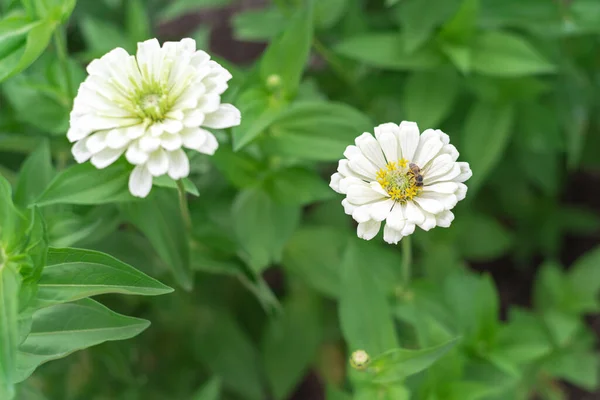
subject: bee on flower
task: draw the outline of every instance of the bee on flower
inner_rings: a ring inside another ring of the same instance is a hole
[[[217,150],[218,143],[214,135],[204,128],[221,129],[240,125],[241,117],[239,110],[231,104],[221,104],[221,96],[228,86],[231,74],[202,50],[197,50],[194,39],[185,38],[179,42],[165,42],[162,47],[155,38],[138,44],[136,55],[129,55],[123,48],[117,48],[90,63],[87,68],[88,76],[79,88],[70,117],[70,128],[67,134],[68,139],[74,143],[72,150],[75,159],[79,164],[90,160],[95,167],[101,169],[110,165],[123,155],[129,163],[135,166],[129,178],[129,189],[132,195],[145,198],[151,190],[153,178],[167,174],[175,180],[189,176],[189,160],[184,149],[189,149],[211,155]]]
[[[355,139],[355,145],[348,146],[344,153],[345,158],[339,161],[337,172],[332,175],[330,185],[336,192],[347,195],[342,202],[345,212],[358,222],[357,234],[361,239],[369,240],[376,236],[385,220],[384,241],[395,245],[405,236],[412,234],[417,226],[426,231],[438,226],[449,227],[454,218],[452,208],[466,196],[467,186],[463,183],[471,177],[472,173],[468,163],[457,161],[459,154],[455,147],[449,143],[448,135],[439,130],[427,129],[421,135],[416,122],[403,121],[400,125],[386,123],[375,128],[375,137],[369,133],[364,133]]]

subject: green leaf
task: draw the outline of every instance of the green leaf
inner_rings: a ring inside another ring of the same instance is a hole
[[[243,250],[242,256],[256,273],[260,273],[272,262],[280,259],[285,244],[299,221],[300,211],[298,207],[282,205],[275,203],[266,192],[259,188],[254,188],[241,191],[234,202],[232,209],[232,217],[235,222],[234,231]]]
[[[580,304],[584,305],[584,311],[593,311],[598,312],[600,289],[600,246],[586,253],[576,261],[569,271],[567,279],[570,285],[575,290],[574,296]]]
[[[267,378],[270,384],[273,395],[276,400],[287,399],[306,372],[317,353],[321,338],[321,324],[320,305],[315,298],[300,295],[290,298],[284,305],[283,314],[272,319],[266,329],[262,342],[261,353],[263,357]]]
[[[14,389],[12,385],[16,378],[17,366],[17,351],[19,343],[18,326],[17,322],[18,318],[19,303],[19,290],[21,283],[21,278],[13,263],[3,258],[2,250],[0,246],[0,361],[0,395],[4,392],[8,394],[9,398],[11,397]]]
[[[88,299],[83,299],[76,302],[57,305],[39,310],[33,316],[33,321],[31,331],[28,337],[20,346],[18,356],[18,374],[17,381],[21,381],[27,378],[42,363],[64,357],[76,351],[108,341],[130,339],[143,331],[150,325],[149,321],[117,314],[94,300]]]
[[[446,322],[453,327],[453,332],[463,335],[467,344],[484,349],[494,344],[499,326],[498,316],[499,312],[498,295],[492,279],[488,277],[483,277],[462,271],[455,271],[444,280],[441,289],[443,305],[450,312],[446,314]]]
[[[265,182],[265,187],[274,200],[283,204],[298,205],[306,205],[317,201],[326,200],[335,197],[335,192],[333,192],[325,181],[315,172],[299,167],[293,167],[279,170],[268,177]]]
[[[315,9],[314,13],[316,27],[320,29],[327,29],[332,27],[342,18],[348,7],[349,0],[330,0],[326,1],[317,1],[315,4]]]
[[[284,252],[283,265],[290,274],[298,276],[311,287],[330,297],[336,298],[340,291],[340,273],[339,268],[347,241],[348,235],[344,232],[328,226],[306,226],[296,230],[287,245]]]
[[[129,39],[119,26],[109,21],[104,21],[97,18],[87,16],[80,21],[81,33],[88,47],[86,55],[91,59],[101,56],[115,48],[119,47],[123,48],[129,52],[135,51],[135,42]]]
[[[441,41],[440,46],[441,51],[445,54],[459,71],[466,75],[471,71],[471,67],[472,49],[465,45],[459,45],[452,43]]]
[[[364,63],[369,66],[387,69],[400,70],[423,70],[439,66],[442,62],[442,56],[433,46],[427,45],[411,53],[405,49],[403,45],[404,37],[397,33],[393,32],[387,33],[370,33],[345,39],[334,48],[337,52],[347,57]]]
[[[0,61],[0,82],[9,78],[19,73],[31,65],[42,53],[48,45],[58,22],[49,18],[37,22],[31,26],[21,27],[28,30],[27,37],[24,47],[20,47],[17,51],[13,51],[9,56]],[[5,51],[0,47],[0,56]],[[0,37],[3,35],[0,26]]]
[[[445,41],[448,41],[456,44],[461,43],[468,43],[476,33],[477,18],[479,13],[480,5],[481,0],[462,0],[459,8],[455,15],[446,23],[444,24],[440,33],[440,37]]]
[[[347,249],[342,263],[341,286],[339,304],[339,314],[342,333],[350,351],[363,350],[372,355],[378,355],[390,349],[399,347],[389,306],[387,302],[385,293],[381,291],[379,286],[373,275],[372,268],[378,268],[363,253],[358,251],[358,247],[351,242]]]
[[[207,316],[210,323],[203,325],[195,336],[194,345],[196,357],[213,373],[221,378],[224,385],[227,389],[240,395],[245,399],[252,400],[262,400],[266,398],[262,384],[261,374],[258,367],[260,356],[252,341],[231,314],[227,310],[204,307],[201,311],[203,316]]]
[[[459,92],[460,83],[458,75],[452,69],[438,69],[433,71],[413,73],[409,78],[404,87],[402,103],[406,114],[406,119],[417,122],[418,125],[423,128],[436,128],[450,112],[457,96]]]
[[[289,95],[296,93],[306,64],[309,57],[313,34],[313,0],[308,0],[305,6],[300,8],[289,23],[282,36],[274,40],[265,51],[260,64],[260,74],[263,82],[267,82],[272,75],[279,76],[282,82],[282,87],[285,93]]]
[[[424,44],[432,35],[436,27],[451,17],[453,13],[457,10],[460,4],[460,0],[403,0],[393,11],[394,17],[399,21],[403,28],[403,42],[398,43],[404,46],[408,54],[412,53]]]
[[[14,198],[15,203],[21,206],[25,207],[33,203],[34,201],[48,185],[51,181],[55,173],[51,157],[49,143],[44,141],[25,161],[22,165],[19,174],[19,179],[16,186]]]
[[[481,213],[466,215],[455,223],[454,229],[457,231],[458,236],[456,245],[465,259],[476,261],[487,261],[499,258],[512,248],[513,240],[513,235],[508,230],[492,217]]]
[[[585,352],[579,351],[575,352],[567,351],[563,351],[546,360],[543,365],[543,370],[551,375],[565,380],[573,384],[583,388],[590,392],[595,391],[600,387],[600,358],[598,354],[593,352]]]
[[[169,293],[174,290],[128,265],[106,254],[90,250],[68,248],[64,249],[50,248],[48,253],[47,264],[44,268],[39,282],[36,307],[39,308],[58,303],[68,302],[100,294],[111,293],[146,295],[157,295]]]
[[[237,40],[246,41],[258,41],[260,42],[268,40],[274,37],[284,30],[286,25],[287,20],[278,7],[267,7],[260,9],[254,9],[237,13],[233,17],[234,36]]]
[[[249,187],[257,184],[265,172],[266,168],[261,161],[257,160],[249,154],[244,152],[233,152],[229,146],[225,145],[221,145],[211,159],[219,171],[234,185],[239,188]]]
[[[309,160],[330,161],[339,160],[345,148],[359,135],[363,132],[373,130],[373,123],[364,114],[349,106],[338,103],[318,101],[303,101],[294,103],[282,112],[270,129],[271,134],[264,142],[265,147],[273,154],[283,157],[296,157]]]
[[[535,280],[534,289],[534,303],[537,310],[546,310],[557,309],[564,310],[565,306],[568,302],[567,296],[569,296],[568,280],[560,265],[552,262],[545,262],[540,268]],[[586,277],[586,280],[590,279]]]
[[[370,379],[372,382],[380,384],[387,384],[400,381],[407,377],[418,373],[428,368],[444,355],[457,344],[458,339],[456,338],[436,346],[415,350],[405,349],[399,348],[388,351],[374,358],[369,365],[367,372],[374,371],[374,377]]]
[[[352,396],[349,394],[343,391],[339,390],[334,387],[330,385],[327,385],[326,390],[326,394],[325,396],[326,400],[352,400]]]
[[[163,21],[177,18],[192,11],[198,11],[206,8],[223,7],[232,3],[232,0],[176,0],[166,3],[168,4],[165,9],[161,11],[161,18]]]
[[[129,169],[125,163],[116,163],[104,169],[97,169],[89,162],[72,166],[59,173],[50,183],[46,189],[33,204],[40,206],[45,206],[55,204],[74,204],[91,205],[134,200],[133,196],[129,195],[128,184]]]
[[[126,11],[125,10],[126,18],[126,25],[129,38],[134,42],[141,42],[151,38],[151,32],[150,19],[146,8],[142,0],[129,0],[125,3]]]
[[[233,144],[233,150],[237,152],[255,139],[268,128],[281,112],[280,106],[272,101],[267,92],[261,89],[251,88],[240,95],[236,103],[244,117],[240,125],[232,128]]]
[[[513,77],[549,73],[555,72],[556,67],[537,52],[537,50],[524,39],[517,35],[498,31],[491,31],[482,33],[476,37],[476,41],[473,48],[472,63],[473,70],[485,75],[503,77]]]
[[[22,236],[24,231],[25,221],[23,217],[15,207],[12,200],[12,188],[8,182],[4,177],[0,176],[0,246],[4,249],[4,254],[0,253],[1,262],[5,262],[4,258],[16,249],[22,247]]]
[[[514,110],[511,105],[495,104],[479,102],[472,107],[465,123],[462,140],[465,159],[469,163],[474,175],[469,181],[469,190],[471,197],[486,180],[487,176],[500,160],[510,138],[514,116]]]
[[[215,377],[201,387],[194,395],[192,400],[219,400],[220,398],[222,382],[218,377]]]
[[[177,181],[174,180],[167,175],[163,175],[158,177],[154,177],[152,182],[153,186],[162,187],[173,189],[178,189]],[[198,189],[195,185],[191,180],[187,178],[182,178],[184,188],[186,192],[195,196],[198,197],[199,193]]]
[[[123,214],[129,220],[148,238],[161,258],[169,267],[178,283],[186,290],[191,290],[193,286],[193,275],[190,267],[189,252],[189,238],[179,209],[177,196],[175,192],[162,189],[155,189],[150,196],[142,201],[133,203],[129,202],[122,205]]]

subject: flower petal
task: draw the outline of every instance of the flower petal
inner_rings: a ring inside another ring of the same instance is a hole
[[[128,148],[125,154],[126,159],[133,165],[138,165],[145,164],[149,157],[148,153],[141,150],[137,144],[133,142]]]
[[[161,143],[161,138],[150,135],[145,135],[140,138],[138,142],[139,148],[143,151],[148,153],[152,152],[156,150],[160,147]]]
[[[85,143],[87,139],[84,139],[77,141],[73,146],[71,151],[75,159],[78,163],[82,163],[90,159],[92,155],[92,154],[87,148],[86,143]]]
[[[429,213],[436,214],[443,211],[445,209],[444,205],[436,199],[424,197],[425,196],[421,195],[414,198],[414,202],[420,206],[423,210]]]
[[[421,167],[425,166],[439,153],[443,146],[443,144],[438,137],[433,137],[425,141],[421,140],[417,150],[414,157],[413,162],[414,162]]]
[[[359,223],[357,229],[357,234],[359,238],[366,240],[370,240],[378,234],[381,224],[381,222],[375,221],[366,221],[368,222]]]
[[[93,154],[98,153],[103,150],[107,147],[106,139],[108,132],[106,131],[101,131],[87,137],[86,144],[87,149]]]
[[[406,222],[403,212],[403,208],[401,204],[396,203],[386,219],[386,224],[396,230],[400,231],[403,229]]]
[[[412,223],[417,225],[423,223],[425,217],[421,208],[416,205],[413,201],[407,201],[403,206],[403,212],[408,222]]]
[[[387,200],[376,202],[370,205],[369,212],[372,219],[376,221],[382,221],[386,219],[390,213],[394,205],[395,201],[391,199],[387,199]]]
[[[427,212],[424,213],[425,216],[425,220],[419,226],[422,230],[428,231],[432,229],[436,226],[436,220],[435,215]]]
[[[177,180],[188,176],[190,169],[189,160],[187,156],[183,150],[180,149],[175,151],[169,152],[167,154],[169,158],[169,165],[168,174],[172,179]]]
[[[167,135],[163,135],[160,137],[161,143],[161,147],[165,149],[165,150],[172,151],[179,149],[180,149],[183,143],[181,136],[177,134],[165,134]]]
[[[146,166],[149,172],[154,176],[160,176],[165,174],[169,169],[169,159],[166,152],[161,149],[159,149],[149,154],[149,157]]]
[[[469,163],[465,162],[458,162],[457,164],[459,165],[461,173],[455,179],[454,177],[454,181],[459,182],[463,182],[467,180],[472,176],[472,172],[470,168]]]
[[[123,148],[129,143],[131,139],[127,135],[126,129],[122,128],[117,128],[109,131],[106,137],[106,143],[108,147],[115,149]]]
[[[213,155],[218,148],[218,142],[215,136],[211,133],[207,131],[206,132],[206,139],[204,143],[196,150],[202,153],[210,155]]]
[[[419,143],[419,130],[416,122],[404,121],[399,125],[399,139],[401,150],[402,157],[411,162],[413,159]]]
[[[141,165],[136,167],[135,167],[131,174],[130,174],[128,187],[131,194],[136,197],[145,198],[149,193],[152,187],[152,183],[153,177],[145,166]]]
[[[384,241],[390,244],[397,244],[402,238],[403,237],[401,231],[395,229],[388,225],[387,224],[384,228],[384,236],[383,234]]]
[[[93,155],[91,159],[91,162],[96,168],[101,169],[105,168],[110,165],[118,159],[123,153],[125,149],[124,148],[116,149],[107,148]]]
[[[378,141],[369,133],[365,132],[354,140],[357,147],[361,150],[362,154],[373,164],[380,169],[386,167],[386,161],[380,145]]]
[[[436,222],[437,226],[443,227],[446,228],[450,226],[452,221],[454,220],[454,214],[450,211],[446,210],[436,215]]]
[[[209,128],[218,129],[222,129],[240,125],[241,121],[241,113],[237,108],[230,104],[221,104],[216,111],[207,114],[204,121],[202,125]]]
[[[370,186],[365,184],[366,185],[353,185],[348,188],[347,197],[350,202],[357,205],[360,205],[386,199],[381,194],[373,190]]]
[[[329,186],[335,191],[338,193],[342,194],[344,193],[340,191],[340,182],[343,178],[343,177],[340,173],[336,172],[331,177]]]

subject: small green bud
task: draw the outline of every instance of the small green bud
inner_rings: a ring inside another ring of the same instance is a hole
[[[367,352],[363,350],[358,350],[353,352],[350,358],[350,363],[352,367],[358,370],[364,370],[370,362],[370,358]]]
[[[266,82],[267,88],[271,90],[277,89],[281,86],[282,80],[280,76],[276,74],[271,74],[273,75],[268,76]]]

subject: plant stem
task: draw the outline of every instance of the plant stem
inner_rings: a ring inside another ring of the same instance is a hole
[[[407,236],[401,240],[402,246],[402,282],[405,289],[407,289],[410,283],[412,271],[412,252],[411,237]]]
[[[347,69],[342,65],[336,55],[327,48],[320,40],[315,37],[313,40],[313,47],[323,58],[339,76],[345,83],[353,85],[354,81],[352,77],[347,73]]]
[[[71,103],[73,102],[74,93],[72,85],[69,65],[68,52],[63,28],[59,26],[55,31],[53,35],[54,46],[56,50],[59,61],[63,72],[65,83],[65,87],[66,91]]]
[[[183,180],[178,180],[177,183],[179,202],[181,212],[187,232],[191,232],[192,228],[192,221],[191,216],[189,210],[186,191],[183,184]]]

